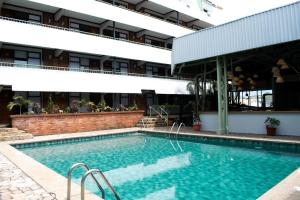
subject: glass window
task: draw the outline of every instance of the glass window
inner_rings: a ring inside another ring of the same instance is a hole
[[[29,52],[28,55],[28,64],[32,65],[37,68],[38,67],[42,64],[41,63],[40,54],[38,53]]]
[[[127,94],[121,94],[120,97],[120,104],[127,107],[129,103],[129,95]]]
[[[27,52],[25,51],[15,51],[15,60],[17,58],[18,59],[22,59],[27,60]]]
[[[128,74],[128,64],[126,63],[119,63],[120,68],[120,72],[123,74]]]
[[[29,18],[28,16],[29,20],[27,21],[37,22],[41,22],[41,16],[37,15],[29,14]]]
[[[71,22],[70,24],[70,28],[74,29],[79,30],[79,25],[80,24]]]
[[[70,57],[69,60],[69,68],[72,69],[79,69],[80,65],[80,61],[79,57]]]
[[[87,58],[80,58],[80,66],[81,68],[85,68],[88,69],[90,64],[89,63],[89,59]]]

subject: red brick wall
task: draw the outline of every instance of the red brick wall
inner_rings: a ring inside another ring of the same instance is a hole
[[[15,115],[11,116],[12,120],[12,127],[20,129],[33,134],[34,135],[43,135],[64,133],[68,133],[100,130],[122,128],[129,128],[135,126],[139,120],[143,118],[144,111],[135,111],[131,112],[120,112],[86,113],[69,114],[35,115],[25,115],[21,116]]]

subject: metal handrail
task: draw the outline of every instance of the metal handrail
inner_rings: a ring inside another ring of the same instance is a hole
[[[176,125],[178,127],[179,126],[177,122],[174,122],[170,130],[171,133],[173,129]]]
[[[185,125],[184,123],[180,123],[180,124],[177,130],[177,134],[178,134],[182,126],[186,126]]]
[[[73,165],[72,165],[68,172],[67,190],[67,200],[70,200],[71,194],[71,184],[72,172],[76,169],[80,167],[87,171],[87,172],[91,170],[89,168],[86,164],[82,163],[77,163]],[[105,192],[104,190],[99,183],[93,174],[92,173],[92,178],[95,183],[101,192],[101,195],[102,199],[105,199]]]
[[[142,77],[161,78],[165,79],[180,80],[192,80],[190,79],[189,79],[178,77],[158,76],[145,74],[133,73],[116,72],[112,71],[100,70],[87,69],[81,68],[71,68],[67,67],[51,66],[42,65],[24,64],[12,63],[4,62],[0,62],[0,67],[17,67],[24,68],[43,69],[50,70],[69,71],[77,72],[96,73],[105,74],[120,75],[124,75]]]
[[[85,198],[85,182],[86,178],[90,175],[93,177],[94,176],[93,173],[96,173],[97,174],[102,178],[106,185],[113,194],[115,198],[115,199],[120,200],[120,198],[116,191],[113,188],[110,184],[108,180],[106,178],[104,174],[98,169],[92,169],[88,171],[84,174],[84,175],[81,180],[81,200],[84,200]],[[106,197],[102,198],[105,199],[105,198]]]
[[[153,106],[149,106],[150,116],[152,116],[152,110],[157,114],[163,119],[164,119],[167,126],[168,126],[168,113],[160,106],[158,106],[160,110],[161,111],[156,110]],[[165,117],[163,114],[163,113],[166,115]]]
[[[147,128],[145,126],[144,119],[142,119],[142,123],[144,128]]]
[[[98,34],[89,32],[82,31],[71,28],[68,28],[45,24],[39,22],[35,22],[23,20],[12,18],[1,16],[0,15],[0,19],[4,20],[17,22],[27,24],[40,26],[50,28],[67,31],[71,32],[75,32],[88,35],[99,37],[116,40],[122,41],[135,44],[146,46],[150,46],[150,47],[162,49],[171,51],[171,49],[164,47],[157,46],[149,44],[133,41],[120,38],[116,38],[108,36],[102,34]]]

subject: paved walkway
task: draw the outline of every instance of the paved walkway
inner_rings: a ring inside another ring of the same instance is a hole
[[[55,199],[42,188],[35,182],[25,174],[5,157],[0,153],[0,200],[53,200]]]

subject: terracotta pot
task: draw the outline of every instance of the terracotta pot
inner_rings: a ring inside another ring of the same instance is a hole
[[[193,130],[196,131],[200,131],[201,129],[201,124],[194,124],[193,126]]]
[[[276,134],[276,128],[270,127],[266,127],[268,137],[269,136],[275,136]]]

